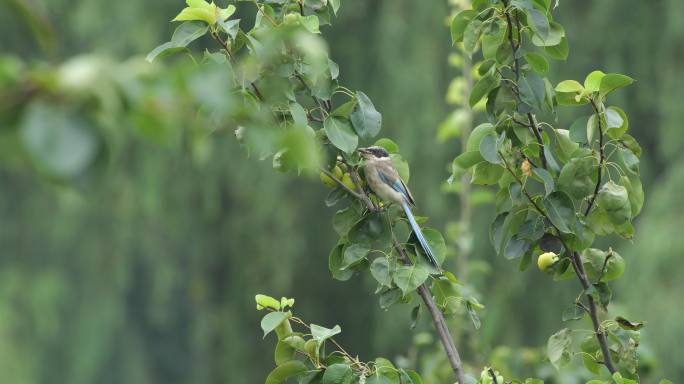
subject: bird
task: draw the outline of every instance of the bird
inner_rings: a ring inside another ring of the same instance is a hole
[[[384,201],[397,204],[401,206],[407,218],[412,229],[424,251],[430,263],[441,272],[442,270],[421,229],[414,218],[411,207],[416,205],[413,196],[396,169],[388,152],[385,148],[377,146],[357,149],[364,161],[363,168],[367,183],[373,192]]]

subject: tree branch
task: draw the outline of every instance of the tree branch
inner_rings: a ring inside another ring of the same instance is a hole
[[[340,180],[334,176],[331,172],[324,168],[320,168],[320,171],[333,180],[340,187],[348,193],[353,197],[358,199],[363,200],[363,199],[362,195],[356,192],[350,188]]]
[[[459,384],[465,383],[465,377],[460,356],[449,330],[442,312],[437,306],[431,292],[425,282],[418,287],[417,292],[425,304],[432,317],[435,328],[442,343],[448,358],[450,364]],[[411,260],[406,253],[403,247],[396,238],[394,234],[392,234],[393,245],[399,254],[402,261],[406,264],[411,264]]]
[[[575,272],[584,290],[588,290],[592,285],[589,281],[581,260],[580,253],[571,251],[567,244],[561,237],[561,232],[551,221],[548,216],[532,198],[519,177],[512,169],[501,153],[499,151],[499,155],[503,161],[506,168],[520,185],[524,194],[537,211],[548,221],[558,234],[557,237],[567,252],[570,253],[570,258]],[[601,328],[598,316],[598,311],[596,303],[591,295],[586,295],[588,301],[589,313],[595,333],[604,357],[604,364],[612,375],[618,371],[613,362],[605,333]]]

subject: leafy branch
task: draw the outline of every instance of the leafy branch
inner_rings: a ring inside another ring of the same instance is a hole
[[[639,212],[644,201],[638,169],[640,149],[634,138],[627,134],[627,116],[619,107],[604,105],[609,94],[632,83],[632,79],[625,75],[595,71],[589,74],[583,84],[573,80],[562,81],[554,88],[545,76],[549,70],[549,59],[565,60],[569,54],[564,28],[551,18],[551,1],[502,0],[496,4],[473,2],[473,9],[463,11],[455,16],[451,26],[453,42],[462,42],[465,50],[471,54],[481,52],[483,60],[477,69],[479,77],[470,96],[470,105],[484,104],[489,122],[475,128],[463,153],[454,160],[455,167],[473,170],[472,183],[486,185],[498,185],[497,216],[491,226],[490,234],[496,252],[509,259],[519,259],[523,270],[536,254],[539,268],[559,280],[576,276],[583,290],[582,294],[563,315],[564,320],[575,320],[589,314],[597,347],[582,352],[603,355],[601,362],[611,373],[636,377],[636,357],[624,343],[639,337],[636,333],[618,337],[617,333],[634,329],[610,330],[601,326],[599,306],[606,308],[612,296],[607,282],[620,276],[624,267],[623,259],[615,257],[613,251],[605,252],[592,248],[595,237],[616,234],[629,238],[634,231],[631,221]],[[536,120],[541,113],[556,114],[557,107],[581,105],[591,104],[593,114],[579,119],[566,130]],[[557,369],[567,363],[571,355],[572,341],[566,328],[551,336],[548,344],[549,360]],[[615,167],[620,175],[618,182],[604,179],[605,164]],[[617,142],[617,148],[609,154],[605,153],[604,135]],[[585,360],[588,370],[597,373],[595,366]],[[579,299],[586,295],[586,305]],[[593,148],[598,141],[598,154]]]

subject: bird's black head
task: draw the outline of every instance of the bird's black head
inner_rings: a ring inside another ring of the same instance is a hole
[[[389,157],[389,153],[384,148],[377,146],[374,146],[366,148],[361,148],[358,150],[364,158],[368,159],[373,158],[384,158]]]

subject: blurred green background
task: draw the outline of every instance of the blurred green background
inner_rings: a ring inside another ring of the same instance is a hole
[[[413,334],[432,328],[425,320],[415,331],[408,330],[410,305],[380,311],[369,275],[341,283],[328,276],[327,255],[337,238],[329,222],[335,210],[323,204],[327,189],[318,182],[273,172],[270,163],[247,157],[234,138],[231,125],[198,117],[196,107],[208,91],[219,101],[221,93],[210,74],[185,56],[150,65],[141,58],[169,36],[174,27],[169,21],[184,4],[181,0],[112,1],[0,0],[0,375],[6,383],[261,383],[272,366],[272,339],[263,340],[253,297],[257,292],[297,298],[296,312],[306,320],[327,326],[342,325],[341,343],[368,361],[378,355],[394,358],[412,353]],[[684,251],[682,194],[684,190],[683,117],[684,2],[677,0],[563,0],[556,14],[568,33],[571,49],[569,61],[554,65],[552,79],[581,79],[593,69],[630,74],[639,81],[613,101],[630,114],[630,130],[643,146],[642,171],[647,200],[633,242],[608,242],[625,257],[629,267],[618,285],[613,313],[648,322],[642,334],[642,364],[647,378],[666,376],[676,382],[684,381],[684,363],[680,356]],[[446,20],[451,8],[446,1],[344,0],[336,25],[323,28],[334,60],[339,63],[344,84],[367,92],[383,115],[383,135],[395,139],[412,168],[411,186],[421,209],[441,229],[459,216],[458,196],[442,192],[451,159],[460,152],[459,140],[438,141],[437,128],[453,108],[445,100],[446,88],[459,71],[448,66],[447,57],[452,52]],[[476,286],[486,307],[478,333],[464,317],[452,320],[453,328],[466,329],[464,358],[476,368],[501,355],[514,358],[518,349],[543,347],[549,335],[562,327],[561,310],[579,292],[575,281],[556,284],[533,268],[518,274],[517,265],[494,257],[486,233],[494,208],[483,203],[474,209],[471,283]],[[551,365],[542,363],[535,368],[511,367],[513,376],[540,374]],[[44,143],[51,129],[59,131],[63,140],[46,155]],[[253,14],[241,12],[244,22],[251,22]],[[560,127],[573,121],[561,114]]]

